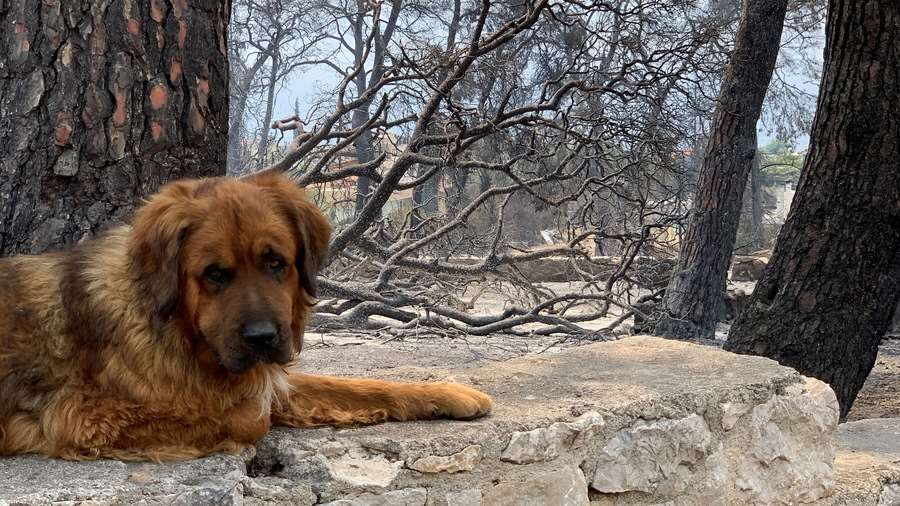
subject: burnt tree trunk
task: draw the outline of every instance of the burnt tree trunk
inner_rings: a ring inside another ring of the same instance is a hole
[[[750,248],[751,252],[759,251],[765,247],[764,242],[764,211],[763,207],[764,201],[764,190],[762,186],[761,160],[758,150],[752,160],[750,179],[750,188],[751,192],[750,199]]]
[[[900,3],[891,0],[873,1],[830,0],[826,34],[825,64],[809,151],[789,216],[781,230],[772,257],[745,310],[732,328],[726,350],[769,357],[830,384],[839,398],[842,418],[846,416],[876,359],[879,342],[889,326],[900,295],[900,119]]]
[[[224,174],[228,115],[228,78],[226,32],[230,12],[229,1],[145,0],[102,2],[83,0],[0,0],[0,22],[4,28],[0,41],[0,254],[39,252],[76,241],[113,221],[126,220],[141,197],[153,192],[163,183],[176,178]]]
[[[681,249],[679,260],[668,287],[662,315],[654,331],[660,335],[677,338],[711,337],[722,314],[726,277],[735,242],[744,193],[756,148],[756,126],[776,61],[788,0],[744,0],[734,49],[727,66],[690,216],[689,224]]]

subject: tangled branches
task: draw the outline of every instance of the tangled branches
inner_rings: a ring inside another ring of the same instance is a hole
[[[619,3],[537,0],[521,3],[440,4],[395,0],[391,2],[322,2],[311,14],[335,45],[320,63],[340,77],[340,82],[305,118],[298,115],[272,123],[278,133],[293,132],[293,140],[282,147],[271,167],[288,170],[330,216],[336,229],[330,248],[331,263],[319,285],[323,296],[314,325],[332,328],[388,328],[397,333],[424,326],[454,333],[485,335],[495,332],[608,336],[633,316],[643,317],[640,305],[658,297],[668,275],[691,190],[695,157],[711,104],[704,91],[716,86],[721,41],[730,22],[708,14],[690,2],[639,1]]]

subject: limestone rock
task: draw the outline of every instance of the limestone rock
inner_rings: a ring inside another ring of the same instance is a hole
[[[328,466],[332,478],[352,486],[363,487],[378,487],[385,488],[391,485],[403,466],[403,461],[390,462],[383,454],[368,454],[364,450],[358,449],[341,456],[336,459],[328,461]]]
[[[241,506],[243,503],[243,494],[239,484],[235,483],[218,483],[212,482],[201,485],[189,490],[161,499],[158,504],[166,504],[176,506]]]
[[[895,506],[900,505],[900,483],[896,483],[892,484],[885,484],[882,489],[879,499],[878,506]]]
[[[828,386],[818,380],[807,378],[804,385],[797,384],[787,389],[783,395],[775,395],[768,402],[755,406],[747,416],[746,438],[739,444],[745,448],[737,459],[735,484],[741,496],[749,503],[808,503],[829,495],[834,487],[833,472],[835,449],[831,436],[838,423],[838,406],[835,394]]]
[[[408,488],[384,493],[385,494],[363,494],[356,497],[339,500],[327,503],[323,506],[424,506],[427,498],[427,491],[423,488]]]
[[[308,485],[298,485],[287,479],[269,476],[255,478],[244,478],[243,483],[245,498],[245,503],[276,504],[287,504],[303,506],[311,506],[319,500]]]
[[[597,459],[595,470],[591,483],[592,488],[602,493],[645,492],[664,497],[673,497],[690,491],[693,496],[723,496],[727,473],[724,455],[704,419],[695,413],[684,418],[673,420],[639,421],[615,434],[602,449]]]
[[[411,469],[425,473],[437,473],[441,472],[454,473],[465,471],[469,471],[475,468],[481,456],[482,449],[480,445],[470,445],[463,449],[462,451],[449,456],[440,456],[432,455],[418,459],[414,463],[409,466]]]
[[[320,502],[342,505],[421,504],[444,506],[589,504],[587,477],[598,492],[591,497],[597,506],[667,505],[800,504],[839,506],[895,502],[900,476],[900,425],[894,420],[855,422],[838,430],[842,448],[834,494],[818,499],[829,488],[832,434],[837,418],[836,402],[830,389],[768,359],[731,354],[712,347],[639,336],[536,356],[469,365],[468,347],[426,340],[415,346],[435,346],[432,355],[400,354],[393,348],[359,341],[357,345],[310,348],[303,365],[322,373],[352,373],[401,381],[447,380],[457,377],[494,395],[495,408],[491,416],[468,422],[440,420],[345,428],[273,429],[245,456],[218,455],[179,463],[68,462],[31,457],[0,458],[0,506],[15,504],[158,505],[177,503],[220,503],[259,506],[311,505]]]
[[[569,423],[557,422],[548,427],[540,428],[525,432],[513,432],[509,443],[501,455],[501,460],[522,464],[553,460],[558,457],[564,449],[575,444],[577,440],[583,439],[603,427],[605,420],[596,412],[588,412]]]
[[[759,280],[767,267],[768,259],[768,255],[759,255],[757,256],[735,256],[732,263],[732,270],[730,279],[734,281],[755,281]]]
[[[125,483],[128,474],[126,463],[111,461],[100,461],[87,464],[35,457],[15,457],[3,460],[0,472],[0,503],[30,505],[66,501],[83,501],[92,500],[100,502],[113,501],[118,497],[117,486]]]
[[[722,427],[727,431],[732,429],[737,424],[738,420],[752,408],[749,404],[737,402],[727,402],[722,404],[721,408],[723,413],[722,420]]]
[[[483,504],[494,506],[522,506],[545,505],[568,506],[589,506],[588,487],[584,475],[580,468],[574,465],[567,465],[556,471],[537,473],[524,482],[503,482],[483,492]]]
[[[447,506],[482,506],[482,492],[478,489],[468,489],[457,492],[450,492],[445,494],[445,499]]]

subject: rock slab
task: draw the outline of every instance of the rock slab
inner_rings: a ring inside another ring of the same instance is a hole
[[[445,369],[404,366],[379,369],[376,362],[364,375],[410,381],[446,379],[472,384],[495,396],[495,412],[489,417],[469,422],[439,421],[389,424],[353,429],[275,429],[258,443],[254,455],[219,455],[188,462],[169,464],[137,464],[108,461],[73,463],[26,457],[0,459],[0,506],[19,504],[196,504],[468,505],[816,504],[834,501],[844,482],[834,474],[837,403],[829,387],[764,358],[734,355],[712,347],[640,336],[573,348],[560,352]],[[872,493],[873,503],[895,501],[897,480]]]

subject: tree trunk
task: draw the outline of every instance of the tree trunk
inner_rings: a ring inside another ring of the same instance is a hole
[[[764,228],[764,214],[763,205],[764,195],[762,185],[761,162],[760,154],[757,150],[753,158],[750,177],[750,187],[751,191],[750,200],[750,247],[751,251],[758,251],[764,248],[763,226]]]
[[[128,219],[140,198],[155,191],[162,183],[175,178],[224,174],[228,115],[228,79],[226,32],[230,11],[229,2],[138,0],[112,3],[83,0],[0,0],[0,21],[4,28],[0,46],[0,254],[40,252],[79,240],[112,222]]]
[[[278,85],[277,78],[280,66],[277,57],[273,57],[271,63],[267,94],[265,115],[264,116],[257,151],[257,170],[267,166],[267,156],[269,141],[269,131],[272,124],[275,96],[275,91]]]
[[[368,163],[374,159],[374,137],[371,130],[365,129],[354,141],[355,152],[357,158],[356,163]],[[358,216],[364,207],[371,192],[371,179],[360,175],[357,179],[356,199],[354,211],[354,216]],[[370,103],[367,102],[359,108],[353,111],[351,127],[355,130],[361,127],[371,119],[369,111]],[[360,88],[360,93],[364,92],[364,88]]]
[[[241,175],[249,171],[253,161],[244,159],[243,141],[246,134],[245,118],[250,92],[250,88],[256,79],[257,75],[268,59],[267,53],[263,53],[257,57],[253,65],[238,77],[232,71],[231,80],[232,88],[229,95],[233,99],[230,111],[230,118],[227,163],[228,174]],[[232,58],[241,56],[233,52]]]
[[[900,52],[896,49],[900,34],[900,3],[891,0],[873,1],[831,0],[828,9],[825,64],[809,151],[792,205],[763,278],[759,282],[746,309],[732,329],[726,350],[766,356],[830,384],[839,398],[842,418],[846,417],[876,358],[879,342],[889,325],[900,294],[900,129]]]
[[[763,203],[764,199],[761,176],[761,155],[757,149],[752,161],[748,182],[747,190],[744,195],[734,253],[749,254],[763,249],[763,220],[764,216]]]
[[[736,237],[743,195],[756,149],[756,126],[778,53],[787,0],[744,0],[734,49],[726,70],[691,212],[690,220],[677,265],[668,287],[662,315],[655,329],[657,334],[674,338],[712,337],[723,308],[722,303],[727,273]]]

